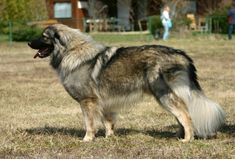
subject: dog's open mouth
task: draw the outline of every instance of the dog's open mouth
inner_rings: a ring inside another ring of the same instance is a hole
[[[35,40],[35,41],[28,43],[29,46],[33,49],[38,50],[36,54],[35,53],[34,58],[41,57],[39,58],[44,58],[49,56],[53,50],[54,48],[52,45],[41,43]]]
[[[34,56],[34,58],[41,57],[39,58],[44,58],[50,55],[50,54],[52,50],[51,48],[41,48],[43,49],[39,49],[38,51]]]

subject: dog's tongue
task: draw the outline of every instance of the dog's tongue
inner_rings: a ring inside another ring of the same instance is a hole
[[[39,52],[37,52],[34,56],[33,58],[37,58],[39,56]]]
[[[43,53],[47,51],[49,49],[47,48],[41,48],[43,49],[39,49],[38,51],[34,56],[34,58],[40,57],[41,59],[43,57]]]

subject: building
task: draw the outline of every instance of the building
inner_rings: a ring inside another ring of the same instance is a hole
[[[148,14],[148,8],[152,11],[158,9],[157,13],[160,13],[160,5],[156,5],[153,7],[147,7],[150,6],[154,6],[150,3],[155,0],[95,0],[46,0],[50,19],[55,19],[59,22],[65,24],[74,28],[78,28],[85,31],[85,24],[87,24],[89,30],[94,29],[94,27],[92,27],[92,23],[98,23],[98,30],[104,30],[104,31],[112,29],[121,30],[119,29],[126,30],[133,30],[135,25],[133,24],[137,24],[137,19],[145,18]],[[111,19],[108,21],[104,21],[104,19]],[[101,27],[101,22],[104,27]],[[162,0],[158,0],[159,2]]]
[[[87,1],[73,0],[47,0],[47,4],[49,16],[50,19],[55,19],[59,22],[67,25],[74,28],[78,28],[82,30],[84,30],[84,17],[88,16],[87,15],[87,8],[88,6]]]
[[[161,8],[164,6],[162,0],[47,0],[49,15],[49,19],[55,19],[60,22],[74,28],[78,28],[83,31],[92,31],[94,30],[99,31],[126,30],[124,31],[132,30],[136,30],[140,29],[139,24],[140,20],[152,15],[160,15]],[[208,0],[208,2],[203,0],[187,0],[181,1],[177,0],[173,0],[168,2],[172,10],[173,15],[182,14],[190,14],[190,18],[197,17],[205,17],[204,12],[205,14],[209,6],[210,9],[217,8],[221,1],[227,5],[231,0]],[[198,20],[194,20],[196,25],[201,22]]]

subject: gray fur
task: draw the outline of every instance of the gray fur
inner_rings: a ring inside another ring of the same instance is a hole
[[[116,52],[117,48],[116,47],[113,47],[109,48],[109,49],[105,51],[103,55],[98,57],[95,64],[95,67],[94,67],[91,75],[95,82],[97,82],[97,78],[99,75],[103,65],[105,65],[113,56]]]
[[[224,122],[224,114],[222,108],[217,104],[208,99],[202,92],[197,79],[196,71],[191,58],[182,51],[164,46],[154,45],[122,48],[110,47],[110,48],[96,42],[89,36],[82,33],[78,30],[62,25],[54,25],[45,29],[43,35],[51,38],[44,42],[53,46],[53,50],[50,54],[52,67],[57,71],[63,85],[66,90],[75,100],[79,102],[83,112],[86,126],[86,134],[83,140],[88,141],[93,140],[95,135],[94,121],[98,115],[103,122],[106,129],[106,136],[112,135],[116,112],[120,109],[127,108],[141,100],[143,95],[152,95],[163,107],[174,115],[181,126],[183,126],[185,135],[182,141],[187,142],[193,139],[194,134],[200,137],[206,138],[215,134]],[[29,45],[34,49],[38,48],[33,46],[34,42]]]

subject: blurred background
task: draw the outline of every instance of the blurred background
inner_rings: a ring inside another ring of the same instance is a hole
[[[143,0],[63,0],[0,0],[0,41],[28,41],[39,35],[43,28],[51,24],[60,23],[79,29],[84,32],[103,32],[107,33],[112,32],[138,33],[153,35],[154,38],[160,39],[163,29],[161,22],[160,16],[163,6],[166,5],[170,6],[171,11],[170,14],[173,21],[173,25],[172,32],[183,36],[189,34],[207,34],[216,33],[223,34],[227,32],[227,13],[232,1],[230,0]]]

